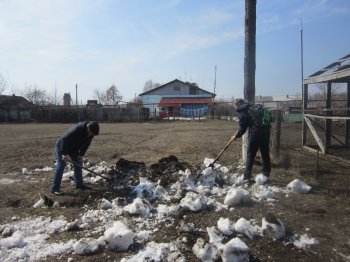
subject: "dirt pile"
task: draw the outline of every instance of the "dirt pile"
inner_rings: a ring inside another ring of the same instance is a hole
[[[196,167],[186,162],[180,162],[178,158],[174,154],[166,157],[159,159],[157,163],[154,163],[147,167],[144,162],[132,161],[122,158],[120,158],[107,174],[113,178],[113,182],[116,187],[124,186],[124,187],[129,185],[134,186],[138,185],[140,182],[140,177],[144,177],[151,181],[155,183],[159,181],[159,184],[164,187],[166,187],[174,183],[178,180],[179,176],[179,170],[184,171],[189,168],[192,171],[196,170]]]

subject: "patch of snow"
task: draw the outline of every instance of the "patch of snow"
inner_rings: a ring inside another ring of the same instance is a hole
[[[195,244],[192,249],[193,254],[202,261],[216,261],[219,257],[219,251],[217,247],[212,243],[206,243],[204,239],[200,238],[198,238]]]
[[[246,244],[241,240],[237,237],[232,239],[224,245],[221,248],[222,255],[221,256],[223,262],[238,262],[249,261],[250,251],[250,250]]]
[[[187,210],[193,211],[195,212],[200,210],[206,207],[207,202],[207,198],[204,196],[197,194],[193,192],[188,192],[185,197],[181,200],[180,205],[183,208]]]
[[[232,235],[234,233],[233,228],[234,230],[233,223],[229,218],[226,218],[220,217],[217,223],[217,226],[220,232],[225,235],[228,236]]]
[[[251,198],[249,193],[247,190],[239,188],[232,188],[234,189],[230,189],[225,198],[224,203],[224,204],[229,206],[229,207],[237,205],[243,203],[247,203],[251,202]]]
[[[307,234],[304,234],[299,237],[296,235],[293,237],[295,238],[293,242],[294,246],[298,247],[299,248],[305,248],[310,245],[318,244],[318,241],[314,238],[309,237]]]
[[[260,235],[260,228],[256,226],[253,226],[249,221],[242,217],[241,218],[237,220],[234,226],[235,231],[244,235],[250,238],[250,239],[254,239],[255,237]]]
[[[124,223],[120,221],[116,221],[111,228],[108,228],[104,233],[104,239],[107,245],[111,250],[118,251],[124,251],[126,250],[133,244],[134,232],[127,227]]]
[[[274,223],[270,221],[269,223],[265,217],[262,220],[262,222],[261,231],[263,235],[274,240],[278,240],[284,237],[285,233],[285,229],[284,225],[280,219],[276,219],[275,223]]]
[[[5,178],[1,178],[0,180],[0,184],[4,185],[8,185],[16,182],[18,182],[21,180],[16,180]]]
[[[147,245],[137,254],[133,256],[125,258],[122,259],[121,262],[129,262],[150,261],[174,261],[183,262],[186,260],[174,244],[168,243],[157,243],[152,241],[152,242],[147,243]]]
[[[298,179],[295,179],[286,186],[287,189],[295,193],[300,194],[307,194],[311,190],[311,186],[308,185],[304,182]]]
[[[95,253],[99,251],[100,247],[99,242],[96,240],[92,238],[83,238],[73,244],[73,246],[74,252],[80,255],[90,255]]]
[[[269,178],[262,174],[258,174],[255,178],[255,182],[259,185],[264,185],[268,182]]]
[[[151,204],[147,201],[147,200],[136,197],[132,203],[124,207],[124,211],[132,215],[138,215],[147,216],[149,215],[152,208]]]

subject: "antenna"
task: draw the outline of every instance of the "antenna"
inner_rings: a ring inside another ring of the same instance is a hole
[[[216,91],[216,75],[217,67],[215,64],[215,71],[214,84],[214,95]]]
[[[301,77],[302,91],[303,93],[303,29],[302,18],[301,20]]]

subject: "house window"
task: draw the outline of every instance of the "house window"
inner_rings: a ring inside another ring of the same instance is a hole
[[[176,85],[174,85],[173,90],[176,91],[180,91],[180,86]]]

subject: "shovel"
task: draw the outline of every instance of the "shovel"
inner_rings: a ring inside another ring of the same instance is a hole
[[[232,141],[231,138],[230,140],[227,144],[221,151],[218,155],[214,160],[208,167],[214,168],[214,165],[216,162],[227,148],[228,148]]]
[[[91,170],[76,162],[72,160],[70,162],[75,165],[82,168],[83,169],[93,174],[105,179],[109,182],[113,181],[112,180],[111,178],[107,177],[106,177]]]

